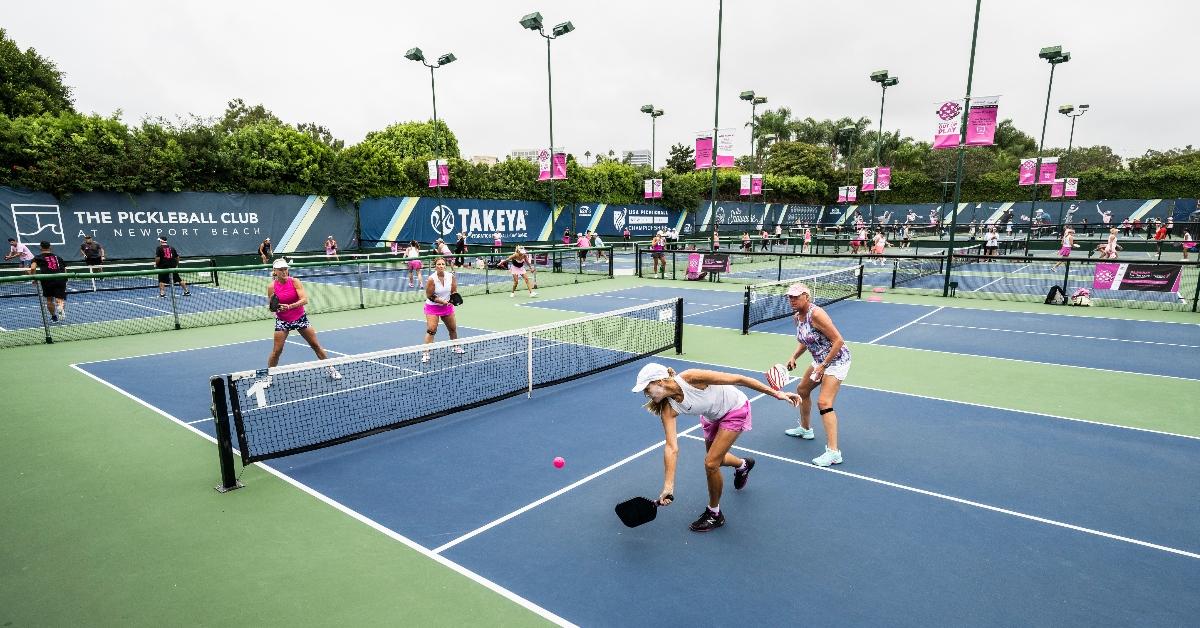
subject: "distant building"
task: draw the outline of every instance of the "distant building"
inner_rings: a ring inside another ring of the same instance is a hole
[[[510,152],[509,158],[514,159],[520,159],[536,163],[538,162],[539,149],[518,149]]]
[[[498,157],[487,155],[477,155],[471,157],[470,162],[477,165],[496,165],[499,161]]]
[[[641,149],[640,150],[622,151],[622,161],[628,160],[630,164],[636,166],[643,165],[647,166],[651,165],[651,150]]]

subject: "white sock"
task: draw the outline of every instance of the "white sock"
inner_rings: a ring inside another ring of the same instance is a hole
[[[709,506],[711,507],[708,507],[709,511],[713,513],[714,515],[718,515],[720,514],[720,510],[719,505],[715,507]]]
[[[746,459],[743,459],[743,463],[735,469],[738,471],[745,471],[747,467],[747,463]]]

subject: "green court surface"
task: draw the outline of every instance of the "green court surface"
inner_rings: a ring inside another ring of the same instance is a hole
[[[5,421],[0,422],[0,455],[4,460],[0,563],[0,626],[55,625],[137,626],[247,624],[257,626],[332,625],[542,625],[550,621],[522,601],[358,519],[252,464],[241,478],[253,488],[220,495],[211,488],[219,480],[214,444],[70,366],[75,363],[269,338],[270,322],[260,322],[0,350],[7,369],[4,380]],[[855,369],[848,385],[1200,437],[1195,411],[1200,385],[1193,380],[853,343]],[[795,341],[780,335],[689,325],[685,328],[685,360],[760,371],[791,351]],[[888,294],[887,302],[1131,319],[1197,324],[1200,314],[1146,310],[1063,308],[1037,304]],[[516,306],[526,300],[494,294],[474,297],[459,311],[460,326],[484,329],[512,329],[573,317],[568,311]],[[418,304],[319,315],[312,320],[318,331],[420,317]],[[545,289],[541,297],[551,299],[641,286],[686,287],[683,283],[624,278]],[[741,292],[743,285],[703,283],[703,288]],[[161,373],[161,387],[172,388],[172,373]],[[286,352],[308,352],[305,347],[289,346]],[[421,338],[408,338],[397,344],[417,344]]]

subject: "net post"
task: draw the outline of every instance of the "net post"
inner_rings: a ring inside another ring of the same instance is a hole
[[[751,293],[752,286],[746,286],[743,297],[742,334],[748,336],[750,324],[750,315]]]
[[[211,277],[214,287],[219,287],[219,274],[217,270],[217,264],[215,259],[209,258],[208,260],[208,264],[211,269],[210,272]]]
[[[365,309],[365,302],[363,286],[363,280],[364,268],[368,268],[367,264],[359,264],[355,274],[357,279],[359,299],[359,309]]]
[[[226,400],[224,379],[218,375],[210,379],[210,389],[212,402],[211,409],[214,418],[221,476],[221,483],[213,488],[222,494],[239,488],[243,486],[238,480],[234,471],[232,444],[228,407]]]
[[[683,354],[683,330],[684,302],[683,298],[677,298],[675,302],[675,328],[674,333],[675,347],[676,355]]]
[[[1200,306],[1200,276],[1197,279],[1195,292],[1193,298],[1193,305],[1191,311],[1194,313],[1198,311],[1198,306]],[[1195,268],[1200,274],[1200,263]],[[1181,275],[1183,271],[1181,267]]]
[[[642,262],[641,255],[640,244],[635,242],[634,244],[635,262],[635,273],[638,278],[643,278]]]
[[[37,306],[41,316],[45,333],[45,344],[51,344],[54,342],[50,331],[48,318],[46,312],[46,304],[41,281],[35,278],[33,281],[36,291]]]
[[[783,256],[777,256],[777,276],[776,281],[782,280],[782,266]]]
[[[864,280],[865,270],[864,266],[860,264],[856,272],[857,277],[856,280],[856,298],[861,300]]]
[[[176,285],[176,273],[172,272],[168,277],[169,290],[171,297],[171,308],[174,320],[174,329],[177,330],[181,329],[177,304]],[[174,267],[172,270],[176,270]]]
[[[898,275],[899,260],[893,260],[893,269],[891,283],[890,287],[893,289],[896,288],[897,277]]]
[[[527,361],[527,397],[531,399],[534,386],[533,369],[533,332],[531,329],[527,334]]]
[[[611,245],[607,247],[608,275],[610,279],[614,277],[614,259],[615,249]]]
[[[1064,305],[1069,305],[1071,302],[1071,298],[1066,294],[1069,286],[1071,260],[1068,257],[1064,265],[1064,279],[1063,283],[1064,299]]]
[[[671,260],[672,280],[677,280],[676,269],[676,259],[678,252],[676,249],[671,252]]]

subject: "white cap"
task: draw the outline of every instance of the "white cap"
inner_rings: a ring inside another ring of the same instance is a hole
[[[276,259],[273,263],[272,267],[275,269],[285,269],[289,268],[289,264],[286,259],[280,258],[281,259]]]
[[[808,286],[802,283],[791,284],[786,292],[786,296],[799,296],[802,294],[807,294],[811,297],[811,292]]]
[[[670,377],[667,367],[657,363],[648,363],[638,373],[636,385],[632,388],[632,392],[642,392],[650,383]]]

